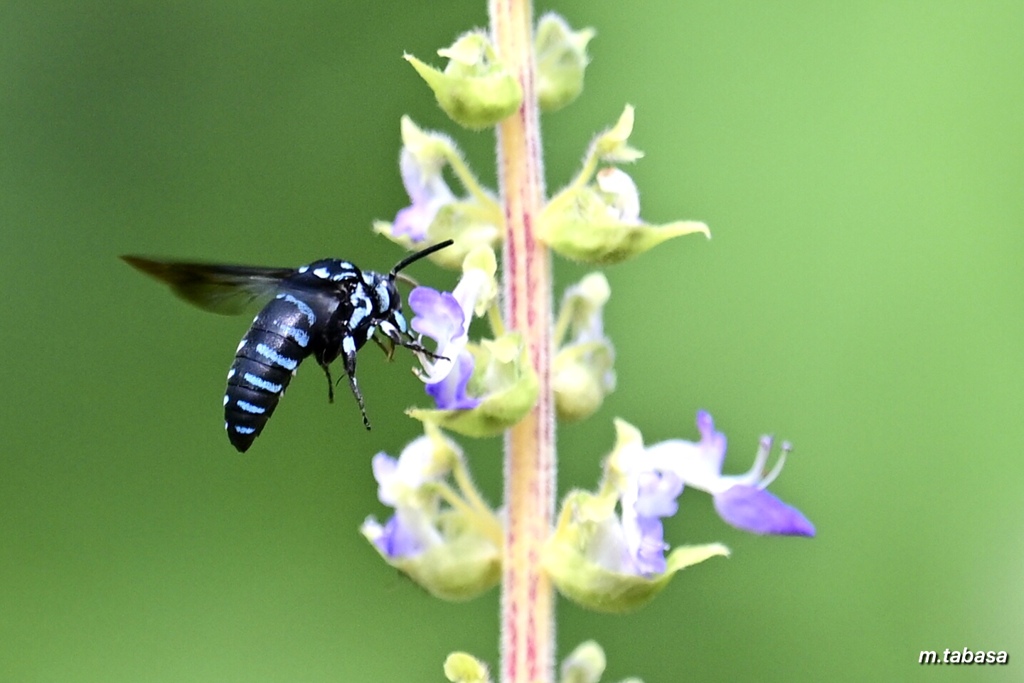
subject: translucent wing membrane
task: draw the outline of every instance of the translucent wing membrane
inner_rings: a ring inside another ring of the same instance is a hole
[[[282,280],[297,272],[291,268],[258,267],[184,262],[153,259],[135,256],[121,256],[123,260],[137,269],[169,285],[175,294],[202,309],[219,314],[234,315],[244,312],[252,302],[273,297]]]

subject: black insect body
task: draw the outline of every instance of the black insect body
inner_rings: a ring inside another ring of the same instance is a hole
[[[436,358],[412,336],[402,312],[402,300],[395,284],[399,271],[418,260],[454,243],[449,239],[406,257],[387,274],[361,270],[349,261],[327,258],[296,269],[269,268],[162,261],[132,256],[121,257],[136,268],[170,285],[175,293],[201,308],[220,313],[240,313],[256,298],[273,297],[259,313],[237,347],[224,398],[225,426],[230,440],[237,450],[244,453],[264,428],[300,363],[311,354],[328,377],[329,399],[333,401],[333,383],[328,365],[341,355],[352,392],[357,400],[367,430],[370,424],[356,378],[356,353],[372,338],[390,356],[396,345]]]

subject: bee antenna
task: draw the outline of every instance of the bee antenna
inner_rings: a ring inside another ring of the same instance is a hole
[[[394,280],[398,275],[399,271],[407,267],[416,261],[421,259],[440,250],[448,247],[454,244],[454,240],[449,239],[412,254],[408,256],[395,265],[389,274],[389,279]]]

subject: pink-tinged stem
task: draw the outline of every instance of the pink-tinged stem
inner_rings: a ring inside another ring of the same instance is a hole
[[[554,513],[555,482],[554,405],[551,387],[552,345],[552,288],[550,252],[536,239],[536,223],[545,199],[533,45],[532,7],[529,0],[489,0],[490,26],[499,57],[518,78],[524,95],[520,110],[497,127],[498,168],[505,219],[504,257],[503,261],[505,318],[507,326],[524,334],[541,389],[535,410],[505,435],[505,501],[507,517],[504,551],[501,616],[502,636],[501,682],[506,683],[549,683],[553,680],[554,636],[554,591],[541,566],[541,549],[550,532]]]

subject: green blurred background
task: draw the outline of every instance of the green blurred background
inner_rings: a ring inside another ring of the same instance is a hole
[[[683,238],[607,271],[614,292],[605,322],[618,347],[619,389],[590,422],[561,428],[561,488],[595,483],[617,414],[640,426],[648,440],[695,436],[693,412],[706,407],[731,439],[727,470],[746,470],[763,431],[792,440],[797,448],[774,491],[801,508],[819,527],[815,541],[749,537],[719,523],[706,496],[689,494],[665,534],[673,543],[723,540],[735,554],[685,572],[649,608],[625,617],[594,615],[560,602],[559,654],[592,637],[609,651],[608,682],[635,674],[647,681],[754,681],[975,680],[977,667],[919,668],[919,650],[969,647],[1010,651],[1009,667],[985,667],[986,680],[1019,680],[1024,648],[1024,304],[1024,5],[1020,2],[588,2],[567,0],[554,6],[575,25],[597,28],[584,98],[544,120],[547,179],[552,191],[570,178],[592,133],[613,122],[627,101],[638,108],[634,141],[648,156],[633,168],[648,221],[693,218],[709,222],[715,239]],[[0,3],[0,315],[4,396],[0,422],[0,682],[439,681],[445,653],[458,648],[497,661],[496,591],[470,604],[439,604],[383,564],[356,531],[366,514],[381,514],[368,461],[376,450],[397,453],[418,431],[401,409],[424,400],[404,356],[389,365],[372,349],[361,356],[360,377],[376,429],[366,434],[347,394],[331,406],[315,368],[301,372],[267,432],[244,458],[230,449],[220,424],[224,374],[248,319],[212,316],[183,304],[115,259],[122,252],[289,266],[332,254],[383,271],[402,254],[368,229],[406,204],[397,169],[399,116],[454,134],[487,184],[494,184],[492,134],[461,132],[447,122],[402,56],[404,50],[429,59],[464,29],[486,23],[484,3],[96,2]],[[499,443],[462,440],[489,498],[500,500]],[[454,277],[420,264],[413,276],[442,287]],[[560,289],[587,271],[576,264],[557,263]]]

